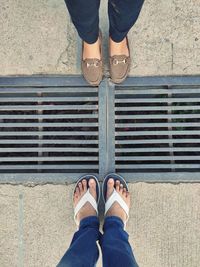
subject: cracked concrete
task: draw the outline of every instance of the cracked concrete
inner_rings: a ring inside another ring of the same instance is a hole
[[[74,32],[69,29],[69,25],[68,28],[67,33],[68,31],[67,40],[67,45],[63,52],[62,51],[57,61],[55,67],[58,72],[62,71],[62,69],[67,73],[71,71],[71,68],[75,69],[76,67],[76,63],[74,55],[73,57],[74,51],[75,42],[74,37]]]

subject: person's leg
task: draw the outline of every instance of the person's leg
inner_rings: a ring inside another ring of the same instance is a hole
[[[119,217],[113,216],[105,218],[104,228],[103,226],[104,233],[102,237],[100,242],[102,250],[103,258],[103,267],[138,267],[138,266],[134,257],[131,246],[130,245],[128,239],[128,234],[124,229],[124,223]]]
[[[100,236],[99,227],[99,222],[97,217],[96,216],[92,216],[84,219],[80,222],[80,226],[79,230],[75,233],[70,246],[69,248],[61,260],[57,267],[94,267],[98,259],[99,255],[99,253],[98,248],[96,243]]]
[[[128,32],[135,23],[136,22],[142,8],[144,1],[145,0],[108,0],[108,5],[109,25],[109,34],[111,38],[114,42],[120,42],[125,38],[128,33]]]
[[[115,83],[120,83],[124,81],[127,77],[130,71],[131,65],[131,57],[128,44],[128,40],[127,35],[132,26],[134,25],[138,17],[142,7],[144,0],[108,0],[109,29],[109,40],[110,72],[111,80]]]
[[[99,34],[99,10],[100,0],[65,0],[66,5],[70,14],[72,21],[78,33],[82,40],[83,40],[89,44],[92,44],[96,42],[98,38]]]
[[[103,236],[101,238],[100,243],[102,251],[103,259],[103,267],[138,267],[138,266],[134,257],[133,252],[128,240],[128,233],[124,229],[124,223],[126,220],[126,214],[120,205],[116,201],[107,212],[103,228],[104,232]],[[114,182],[114,179],[109,179],[107,186],[107,200],[111,195],[114,188],[121,196],[126,203],[129,208],[130,206],[130,193],[126,191],[122,184],[121,187],[119,181]]]
[[[98,248],[96,243],[100,238],[101,233],[99,231],[99,221],[97,215],[97,213],[92,205],[87,201],[86,204],[82,206],[76,216],[76,221],[79,226],[79,230],[75,233],[72,241],[69,248],[64,255],[61,260],[57,267],[94,267],[98,259],[99,253]],[[90,179],[87,185],[86,179],[83,179],[77,186],[74,193],[74,208],[76,208],[79,203],[84,195],[85,195],[87,191],[89,185],[89,192],[96,201],[97,199],[97,187],[96,183],[94,179]]]
[[[65,2],[71,17],[71,19],[79,35],[82,40],[82,52],[81,67],[83,75],[87,82],[93,86],[98,86],[102,79],[103,75],[102,57],[101,44],[100,40],[101,40],[99,28],[99,12],[100,0],[65,0]]]

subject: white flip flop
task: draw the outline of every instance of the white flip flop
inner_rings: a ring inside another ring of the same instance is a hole
[[[102,187],[102,192],[103,200],[105,204],[105,216],[107,212],[116,201],[122,208],[125,212],[127,217],[125,222],[124,223],[124,229],[126,228],[126,224],[129,218],[129,208],[128,206],[119,193],[114,188],[113,192],[110,197],[106,201],[107,189],[107,183],[110,178],[114,179],[114,181],[119,180],[122,185],[123,183],[124,188],[126,188],[128,192],[128,186],[126,182],[123,177],[119,175],[114,173],[109,173],[104,179]]]
[[[84,175],[86,176],[82,176],[77,182],[75,186],[75,188],[76,190],[76,186],[77,188],[79,182],[81,182],[84,178],[87,182],[88,191],[87,189],[87,191],[82,197],[79,201],[75,208],[74,209],[74,220],[78,228],[79,224],[79,223],[76,218],[78,213],[83,206],[88,202],[90,203],[97,213],[98,216],[98,206],[100,198],[100,185],[98,180],[96,176],[92,175]],[[90,179],[94,179],[96,181],[96,185],[97,201],[95,199],[91,194],[89,191],[89,187],[88,183]],[[75,194],[75,190],[74,191]]]

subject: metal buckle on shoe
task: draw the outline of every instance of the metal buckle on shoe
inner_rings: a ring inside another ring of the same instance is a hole
[[[98,67],[99,65],[98,61],[94,61],[96,62],[89,63],[87,62],[86,64],[87,68],[91,66]]]
[[[118,65],[120,63],[124,63],[125,65],[126,62],[126,58],[122,59],[124,60],[119,60],[115,58],[114,57],[113,64],[114,65]]]

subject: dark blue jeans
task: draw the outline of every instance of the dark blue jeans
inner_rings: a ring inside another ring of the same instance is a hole
[[[73,23],[78,32],[79,36],[86,42],[91,44],[97,41],[99,33],[99,10],[100,0],[65,0],[65,1]],[[108,0],[108,5],[109,27],[109,34],[112,39],[116,42],[121,42],[135,23],[138,17],[142,7],[144,0]]]
[[[106,218],[103,226],[104,234],[102,235],[99,231],[99,222],[97,217],[93,216],[85,218],[81,221],[79,230],[75,233],[73,239],[69,248],[61,260],[57,267],[95,267],[99,256],[99,252],[97,244],[98,240],[102,250],[103,260],[103,267],[138,267],[133,254],[132,249],[128,241],[128,234],[123,230],[124,225],[121,219],[115,216],[113,216]]]

